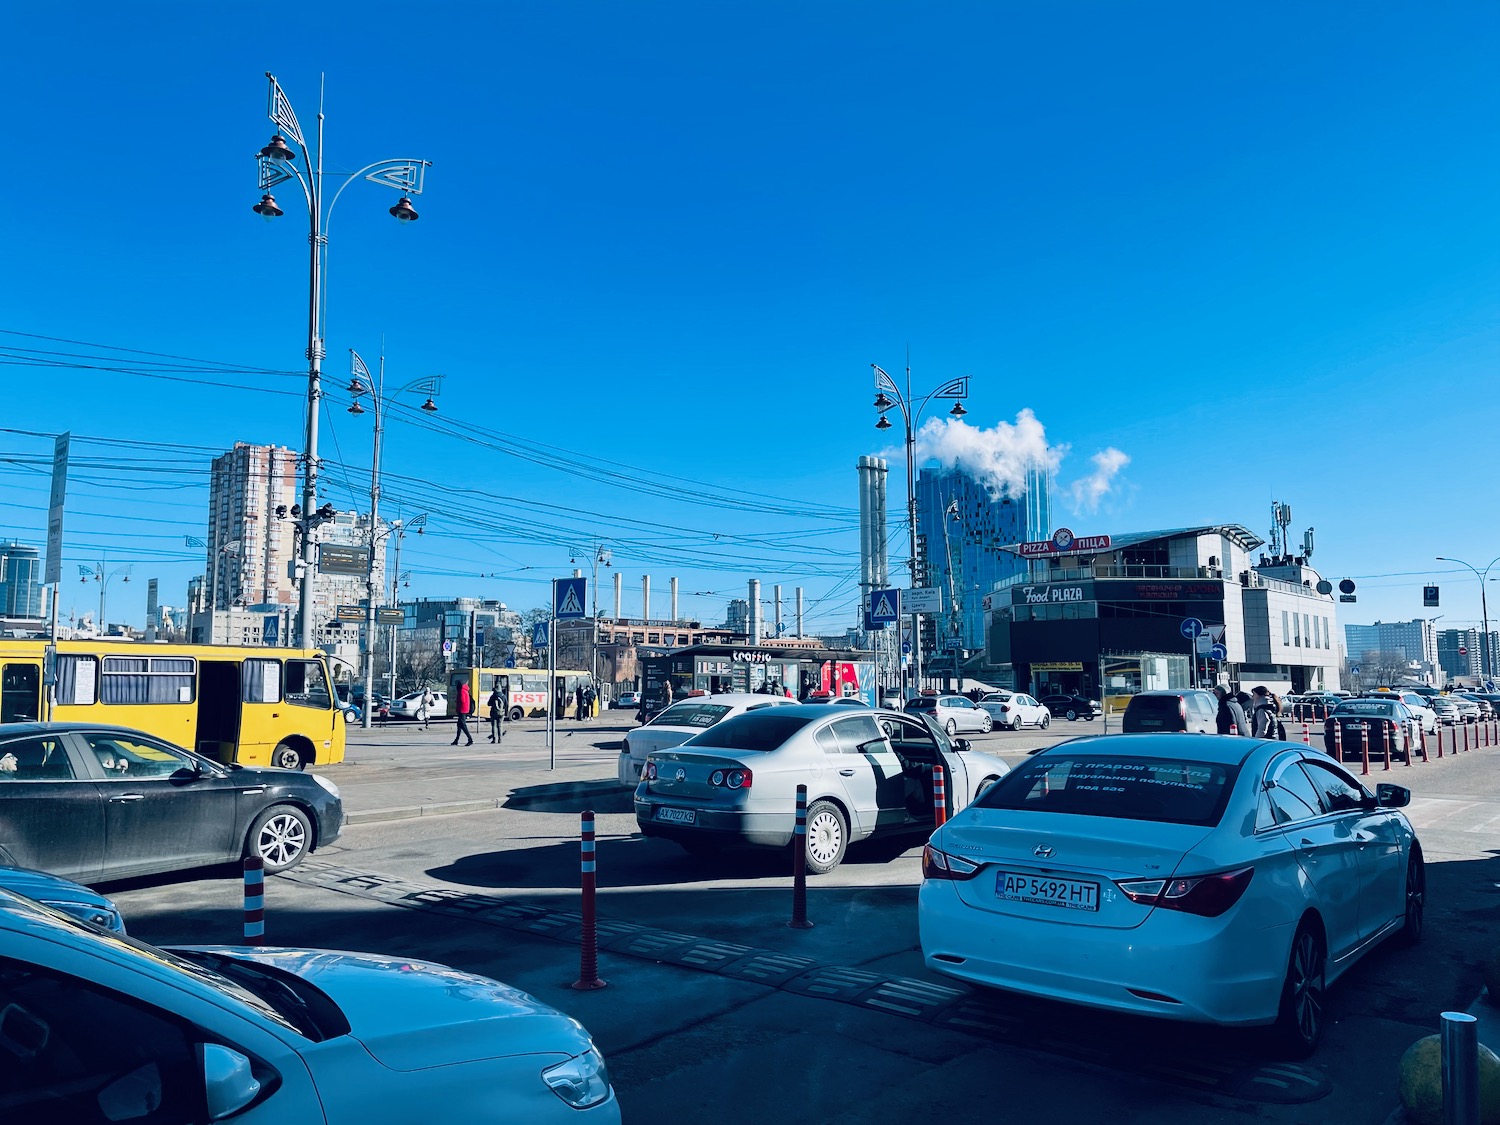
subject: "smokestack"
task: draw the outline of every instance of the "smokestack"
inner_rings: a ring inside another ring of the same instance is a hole
[[[860,532],[859,544],[861,593],[866,596],[875,583],[874,564],[872,504],[874,465],[878,459],[867,455],[859,457],[857,461]]]
[[[650,620],[650,579],[649,575],[642,575],[642,589],[643,603],[642,616],[643,620]]]
[[[748,583],[748,622],[749,644],[753,646],[760,644],[761,634],[760,595],[760,582],[756,579],[750,579]]]
[[[678,577],[673,576],[669,579],[670,587],[670,619],[675,622],[679,619],[679,607],[678,590],[679,582]]]
[[[781,635],[783,631],[782,618],[782,587],[779,583],[773,586],[774,610],[774,631],[777,636]]]
[[[622,617],[622,586],[623,576],[621,572],[617,571],[613,575],[614,581],[614,616],[617,621]]]
[[[799,638],[804,636],[804,624],[803,587],[797,587],[795,591],[795,611],[796,633]]]
[[[872,458],[874,464],[871,504],[871,524],[873,564],[873,580],[877,587],[884,588],[890,585],[887,543],[887,487],[888,471],[887,462],[882,458]]]

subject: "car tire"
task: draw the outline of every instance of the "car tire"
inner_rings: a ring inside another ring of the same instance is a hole
[[[1420,846],[1413,841],[1408,861],[1404,897],[1404,921],[1400,936],[1401,944],[1409,947],[1417,944],[1421,939],[1425,926],[1426,887],[1425,862]]]
[[[995,784],[998,782],[999,778],[994,776],[989,776],[982,780],[975,792],[975,801],[979,798]]]
[[[519,707],[512,707],[507,717],[509,721],[513,722],[520,721],[524,716],[522,709]]]
[[[282,804],[268,807],[255,818],[246,837],[244,852],[246,856],[260,856],[266,873],[275,873],[286,870],[300,863],[312,846],[313,830],[307,814],[295,806]]]
[[[1310,920],[1303,920],[1293,938],[1276,1021],[1272,1028],[1272,1039],[1278,1052],[1289,1058],[1306,1058],[1316,1050],[1322,1032],[1326,969],[1326,949],[1320,928]]]
[[[825,874],[835,869],[843,859],[848,844],[848,829],[846,820],[836,805],[826,800],[817,800],[807,810],[805,850],[807,871],[813,874]]]
[[[1044,730],[1049,728],[1050,724],[1050,714],[1043,716],[1039,725],[1040,729]]]
[[[1066,719],[1071,722],[1077,720],[1078,714],[1075,709],[1069,708],[1065,714]]]
[[[306,758],[302,751],[295,745],[289,741],[281,741],[273,750],[270,764],[274,767],[288,769],[303,770],[306,765]]]
[[[351,709],[344,709],[343,715],[346,725],[355,725],[359,720],[359,716]]]
[[[957,731],[957,725],[956,720],[950,718],[945,725],[946,733],[950,736],[956,735]]]
[[[982,721],[980,733],[989,733],[993,730],[994,724],[993,718],[987,715]]]

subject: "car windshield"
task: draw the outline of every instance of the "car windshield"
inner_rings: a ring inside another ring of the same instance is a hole
[[[1375,700],[1356,700],[1343,702],[1335,708],[1334,716],[1373,716],[1387,718],[1394,718],[1396,714],[1394,702]]]
[[[1043,812],[1212,827],[1219,823],[1239,770],[1236,765],[1165,758],[1139,758],[1097,754],[1041,754],[1022,763],[972,802],[980,808]]]
[[[655,717],[649,725],[701,728],[711,727],[727,716],[732,711],[729,705],[694,702],[685,702],[672,705]]]
[[[745,713],[726,720],[692,738],[684,745],[689,748],[712,747],[745,751],[765,752],[776,749],[807,725],[818,720],[817,716],[787,713],[791,708],[769,708],[764,710]]]

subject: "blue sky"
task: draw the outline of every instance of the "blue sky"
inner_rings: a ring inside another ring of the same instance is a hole
[[[347,509],[368,486],[370,423],[343,412],[349,347],[373,362],[384,340],[390,384],[444,374],[436,429],[393,409],[384,462],[388,505],[429,514],[431,532],[404,553],[413,595],[481,594],[530,608],[577,545],[608,544],[635,613],[643,571],[661,613],[669,575],[681,576],[684,612],[717,622],[749,578],[807,588],[812,623],[832,631],[854,620],[857,457],[878,450],[869,363],[900,372],[908,349],[918,389],[971,375],[970,421],[985,429],[1033,410],[1060,460],[1057,519],[1083,535],[1230,521],[1267,535],[1273,498],[1293,506],[1293,534],[1317,527],[1317,567],[1360,584],[1344,622],[1419,617],[1423,583],[1443,585],[1442,626],[1479,621],[1479,582],[1436,554],[1484,565],[1500,552],[1490,473],[1497,362],[1500,8],[1484,3],[1335,5],[755,3],[305,4],[256,11],[210,4],[28,4],[9,14],[4,91],[12,169],[0,306],[0,357],[9,390],[0,427],[0,535],[44,541],[46,432],[124,442],[75,446],[66,559],[134,566],[132,585],[111,585],[111,619],[141,619],[146,576],[175,604],[202,563],[181,536],[203,533],[208,457],[239,439],[301,447],[307,283],[305,220],[258,221],[254,154],[269,136],[264,71],[276,73],[310,134],[326,75],[326,167],[338,172],[397,155],[433,160],[416,225],[401,231],[386,213],[395,194],[360,183],[344,194],[329,232],[326,496]],[[1110,448],[1129,458],[1094,508],[1072,509],[1065,493]],[[166,356],[210,385],[145,377]],[[63,606],[94,607],[97,587],[69,581]],[[68,353],[78,367],[37,366],[40,352]]]

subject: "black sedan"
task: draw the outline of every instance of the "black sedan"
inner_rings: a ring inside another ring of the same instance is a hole
[[[1397,699],[1357,698],[1341,702],[1325,720],[1325,745],[1329,754],[1343,761],[1383,760],[1388,752],[1392,760],[1406,760],[1414,747],[1419,745],[1420,734],[1414,714]]]
[[[315,774],[288,770],[223,765],[134,729],[69,722],[7,724],[0,728],[0,862],[39,869],[87,883],[238,861],[258,853],[269,873],[284,870],[301,861],[307,853],[338,838],[344,814],[336,785]]]
[[[1092,721],[1102,713],[1102,709],[1098,701],[1091,700],[1079,695],[1061,694],[1052,694],[1038,697],[1038,702],[1047,707],[1052,716],[1073,721],[1080,718]]]

